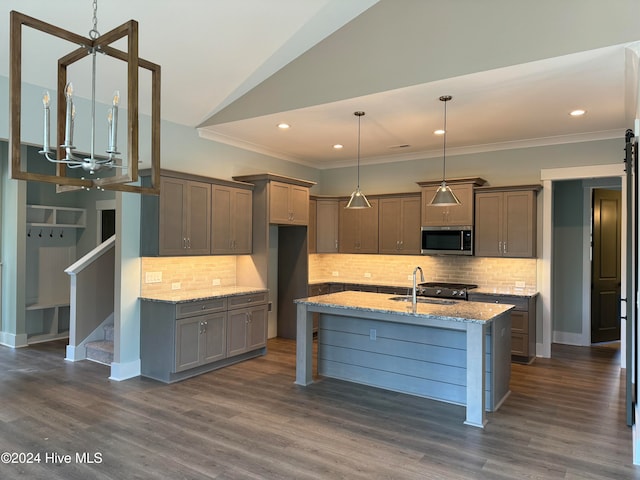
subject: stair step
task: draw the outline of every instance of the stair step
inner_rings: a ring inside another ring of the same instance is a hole
[[[113,361],[113,355],[114,345],[112,341],[105,341],[100,341],[90,342],[86,344],[86,359],[94,361],[101,364],[110,365]]]
[[[107,341],[113,342],[114,340],[114,324],[104,325],[105,339]]]

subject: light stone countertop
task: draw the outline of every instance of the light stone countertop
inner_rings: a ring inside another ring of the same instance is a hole
[[[422,303],[417,303],[415,312],[410,299],[408,302],[392,300],[395,295],[367,292],[345,291],[329,294],[297,299],[295,303],[340,309],[397,314],[401,316],[416,317],[467,323],[478,323],[489,322],[499,315],[512,309],[513,305],[464,301],[453,300],[454,304]]]
[[[530,288],[502,287],[493,288],[489,287],[481,287],[474,289],[470,290],[469,293],[482,294],[496,296],[507,296],[530,297],[535,297],[539,293],[536,289]]]
[[[228,287],[212,287],[208,289],[198,290],[177,290],[165,293],[153,294],[138,297],[142,300],[170,303],[182,303],[206,300],[216,298],[237,296],[241,295],[266,292],[269,289],[254,287],[230,286]]]

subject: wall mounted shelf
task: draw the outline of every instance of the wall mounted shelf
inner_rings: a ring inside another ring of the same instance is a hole
[[[85,228],[86,224],[86,209],[78,208],[39,205],[27,205],[26,220],[27,226],[40,227],[52,227],[77,228]]]

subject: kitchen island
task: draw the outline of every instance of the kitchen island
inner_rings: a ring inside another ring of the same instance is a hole
[[[496,411],[509,393],[510,368],[510,305],[434,299],[422,299],[414,306],[408,297],[366,292],[345,291],[326,295],[297,299],[296,384],[306,386],[313,382],[312,362],[313,340],[313,313],[319,313],[318,348],[318,375],[331,377],[466,406],[466,424],[482,428],[486,423],[486,411]]]

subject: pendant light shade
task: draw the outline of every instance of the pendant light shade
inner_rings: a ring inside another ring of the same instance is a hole
[[[434,206],[449,206],[460,205],[460,202],[450,188],[446,183],[446,137],[447,133],[446,120],[446,102],[452,99],[451,95],[447,95],[439,97],[440,101],[444,102],[444,111],[443,158],[443,177],[441,185],[438,188],[430,204]]]
[[[357,111],[353,114],[358,117],[358,132],[357,155],[357,185],[356,190],[352,193],[348,203],[345,208],[350,209],[358,209],[371,208],[371,205],[364,194],[360,191],[359,177],[360,155],[360,123],[361,117],[365,115],[365,112],[361,111]]]

